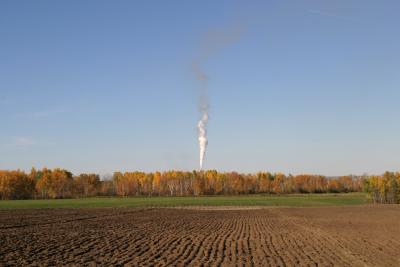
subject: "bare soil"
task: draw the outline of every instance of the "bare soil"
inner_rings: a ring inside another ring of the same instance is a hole
[[[377,206],[305,208],[215,209],[78,209],[53,209],[0,211],[0,266],[49,266],[69,265],[98,266],[122,265],[135,266],[336,266],[400,266],[400,205]]]

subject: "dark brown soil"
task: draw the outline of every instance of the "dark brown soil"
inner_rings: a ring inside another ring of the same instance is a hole
[[[381,206],[310,208],[273,208],[242,210],[138,209],[55,209],[0,211],[0,266],[58,265],[95,265],[162,266],[333,266],[400,266],[400,206],[389,205]]]

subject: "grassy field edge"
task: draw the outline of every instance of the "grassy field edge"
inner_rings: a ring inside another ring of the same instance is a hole
[[[0,200],[0,209],[18,209],[41,208],[92,208],[115,207],[170,207],[193,206],[278,206],[301,207],[328,206],[336,206],[359,205],[368,204],[369,202],[365,193],[343,193],[339,194],[301,194],[279,195],[249,195],[227,196],[210,196],[188,197],[127,197],[123,198],[119,197],[101,197],[68,199],[22,200]]]

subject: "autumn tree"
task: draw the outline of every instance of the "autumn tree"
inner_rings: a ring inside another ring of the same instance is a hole
[[[95,174],[85,174],[83,173],[78,176],[74,177],[74,191],[75,195],[82,196],[94,196],[98,194],[101,184],[99,175]]]
[[[18,171],[0,171],[0,195],[1,199],[25,199],[32,198],[34,192],[35,184],[33,179],[32,179],[22,171],[16,170]]]
[[[73,196],[73,182],[72,173],[66,170],[57,168],[53,170],[45,169],[41,170],[41,175],[40,179],[36,182],[36,190],[38,191],[42,198],[67,198]]]

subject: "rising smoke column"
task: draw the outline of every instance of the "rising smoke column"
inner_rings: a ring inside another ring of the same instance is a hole
[[[200,170],[202,169],[205,155],[207,144],[208,146],[207,133],[207,128],[206,130],[208,119],[208,111],[205,111],[202,115],[201,119],[199,121],[197,126],[198,128],[198,132],[199,136],[198,136],[200,151]]]
[[[204,72],[200,69],[199,65],[196,61],[193,65],[193,70],[196,74],[196,78],[201,82],[201,93],[199,99],[198,107],[200,114],[200,119],[197,124],[198,134],[199,147],[200,151],[200,171],[203,167],[203,164],[208,143],[207,134],[207,125],[209,117],[209,107],[207,91],[207,87],[208,81],[207,77]]]
[[[204,37],[206,37],[203,41],[200,55],[197,61],[193,62],[192,68],[197,80],[201,83],[198,109],[200,113],[200,118],[197,124],[198,134],[198,139],[200,151],[200,170],[202,170],[205,157],[206,153],[206,149],[208,144],[207,133],[207,126],[209,118],[208,84],[208,77],[202,69],[200,64],[206,61],[211,55],[216,53],[217,51],[239,39],[242,33],[243,29],[238,27],[234,27],[228,31],[211,31]]]

